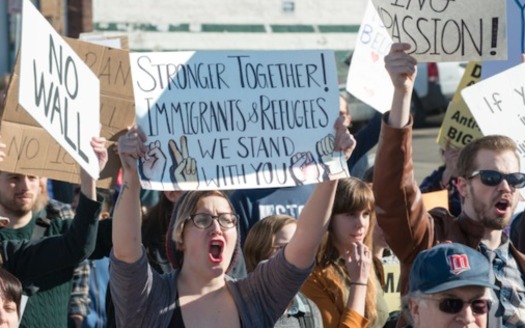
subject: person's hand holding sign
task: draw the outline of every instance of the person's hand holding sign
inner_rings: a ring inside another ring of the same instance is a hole
[[[347,128],[350,122],[350,117],[342,114],[337,119],[334,126],[336,132],[335,137],[331,134],[318,141],[316,145],[317,152],[322,162],[320,164],[324,165],[327,171],[325,174],[325,179],[338,179],[346,176],[343,165],[347,165],[345,161],[349,158],[355,147],[355,139],[350,133]],[[310,152],[300,152],[292,156],[290,170],[297,185],[301,185],[308,181],[315,182],[323,180],[318,166],[313,156]],[[337,157],[336,153],[343,151],[344,157],[342,157],[334,163],[327,162],[329,160],[334,161],[334,157]]]
[[[196,190],[199,184],[197,167],[195,159],[189,156],[187,145],[187,140],[186,136],[180,136],[180,149],[174,140],[170,140],[169,143],[170,154],[173,161],[173,164],[170,169],[170,177],[176,189],[180,189],[180,184],[182,183],[186,184],[185,189],[192,190]]]
[[[325,176],[326,178],[331,179],[345,176],[345,171],[344,166],[346,165],[346,161],[340,152],[336,152],[334,148],[335,146],[335,138],[331,133],[316,143],[316,147],[318,155],[320,159],[321,164],[326,169]]]
[[[145,154],[141,159],[142,170],[143,176],[147,179],[151,181],[163,181],[163,178],[167,160],[164,154],[161,149],[161,144],[159,140],[150,143]]]
[[[135,126],[128,129],[127,133],[119,137],[118,142],[118,151],[122,166],[123,170],[132,172],[137,170],[137,160],[141,157],[146,153],[146,149],[144,143],[147,139],[143,131],[139,128]]]

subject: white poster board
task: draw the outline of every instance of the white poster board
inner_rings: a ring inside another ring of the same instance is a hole
[[[462,95],[481,130],[484,135],[494,135],[496,134],[505,135],[513,139],[517,143],[517,148],[521,163],[525,163],[525,64],[521,64],[464,89],[463,88]],[[525,196],[525,190],[520,188],[520,192]]]
[[[507,10],[508,56],[507,60],[489,61],[483,63],[482,79],[484,79],[510,68],[521,63],[521,54],[525,53],[525,0],[506,0],[507,6]]]
[[[233,189],[292,186],[319,182],[349,173],[342,153],[333,152],[334,140],[333,125],[338,114],[339,102],[335,58],[332,51],[211,52],[198,52],[131,53],[130,58],[138,124],[148,136],[148,155],[138,164],[143,188],[165,190],[180,189],[184,190]]]
[[[377,13],[371,1],[369,1],[366,10],[357,38],[347,78],[346,90],[350,93],[375,109],[383,113],[391,109],[394,88],[389,75],[385,68],[384,57],[389,53],[392,41],[387,31]]]
[[[424,0],[417,1],[405,0],[372,0],[380,17],[394,42],[403,42],[408,43],[412,46],[410,52],[419,62],[457,61],[484,60],[499,60],[507,58],[507,45],[505,1],[481,0],[442,1]]]
[[[25,109],[80,165],[91,176],[96,179],[99,175],[99,166],[97,156],[90,145],[91,137],[99,135],[100,125],[100,84],[98,78],[44,18],[29,0],[23,0],[23,9],[22,33],[20,71],[19,102]]]

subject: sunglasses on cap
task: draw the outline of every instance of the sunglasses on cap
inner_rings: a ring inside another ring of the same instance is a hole
[[[440,299],[429,297],[424,297],[424,299],[432,300],[439,302],[438,305],[439,310],[445,313],[450,314],[456,314],[462,311],[465,306],[470,306],[473,313],[479,315],[488,313],[492,305],[492,301],[485,299],[477,299],[470,301],[465,301],[461,299],[455,298],[446,298]]]
[[[525,185],[525,174],[520,172],[506,174],[493,170],[479,170],[473,172],[468,178],[469,180],[479,175],[480,179],[482,183],[488,186],[496,186],[500,184],[502,180],[506,180],[509,185],[514,188],[523,188]]]

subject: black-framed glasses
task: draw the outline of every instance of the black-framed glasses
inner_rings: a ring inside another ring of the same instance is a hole
[[[496,186],[500,184],[502,180],[506,180],[509,185],[514,188],[523,188],[525,185],[525,173],[518,172],[506,174],[493,170],[479,170],[473,172],[467,179],[472,179],[479,175],[480,179],[482,183],[488,186]]]
[[[202,229],[206,229],[211,226],[214,220],[216,220],[222,228],[226,229],[230,229],[237,226],[238,219],[238,215],[231,213],[218,213],[218,215],[214,216],[210,214],[206,213],[198,213],[189,216],[185,221],[191,220],[196,227]]]
[[[430,297],[423,297],[423,298],[439,302],[437,307],[443,312],[449,314],[456,314],[462,311],[465,306],[470,306],[473,313],[480,315],[481,314],[485,314],[489,312],[492,305],[492,301],[485,299],[477,299],[469,301],[465,301],[461,299],[457,298],[442,298],[442,299]]]

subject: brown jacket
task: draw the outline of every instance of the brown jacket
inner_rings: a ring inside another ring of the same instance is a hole
[[[407,293],[409,272],[415,258],[420,251],[427,249],[440,242],[449,241],[461,243],[477,249],[483,234],[484,227],[478,222],[474,221],[463,213],[456,218],[444,209],[434,209],[430,212],[424,207],[419,188],[414,178],[412,152],[412,123],[401,129],[392,128],[383,121],[380,138],[375,160],[373,188],[375,198],[378,223],[384,232],[386,240],[394,253],[400,259],[401,269],[400,283],[402,296]],[[525,274],[525,255],[521,253],[511,243],[510,250],[517,262],[521,273]]]

